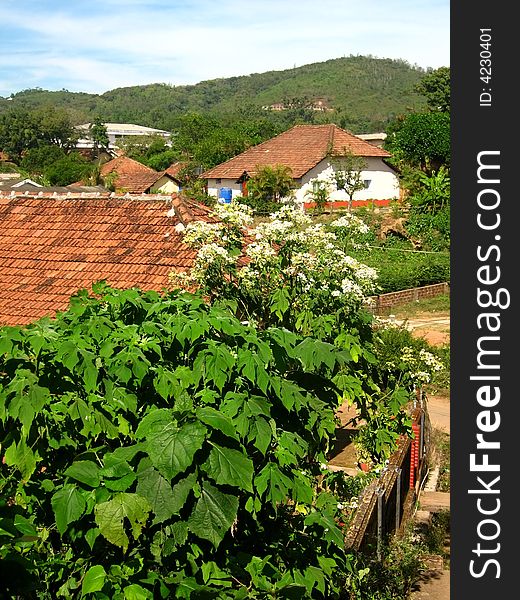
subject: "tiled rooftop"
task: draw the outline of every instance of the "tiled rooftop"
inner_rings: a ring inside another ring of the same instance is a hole
[[[187,166],[187,164],[188,163],[179,161],[170,165],[165,171],[165,173],[166,173],[173,177],[177,179],[179,175],[183,168]]]
[[[204,178],[239,178],[243,173],[254,174],[257,166],[281,164],[287,166],[291,169],[293,178],[298,179],[315,166],[329,154],[336,156],[344,155],[348,150],[358,156],[387,158],[391,156],[388,152],[369,143],[333,124],[325,125],[298,125],[279,135],[256,146],[250,148],[241,154],[207,171],[200,176]]]
[[[97,280],[106,280],[112,286],[122,288],[138,287],[144,290],[162,290],[168,285],[168,275],[173,268],[185,270],[191,267],[196,253],[183,243],[181,234],[175,227],[193,220],[211,220],[207,208],[176,196],[152,195],[135,196],[108,194],[64,194],[52,196],[42,196],[25,194],[0,195],[0,325],[25,324],[67,308],[70,296],[82,288],[89,288]]]

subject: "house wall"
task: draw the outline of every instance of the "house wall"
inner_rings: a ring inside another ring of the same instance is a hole
[[[161,177],[154,185],[151,190],[151,193],[165,193],[169,194],[178,192],[180,188],[178,184],[167,177]]]
[[[399,198],[399,183],[397,175],[393,169],[383,162],[382,158],[370,157],[366,160],[367,166],[361,173],[363,180],[370,180],[369,188],[358,191],[354,194],[353,199],[358,201],[367,200],[386,200]],[[310,198],[306,194],[313,189],[313,181],[318,180],[329,180],[334,172],[334,168],[328,159],[324,159],[301,178],[301,186],[296,193],[297,200],[301,202],[309,202]],[[331,188],[330,200],[335,201],[348,201],[348,197],[345,191],[341,190],[335,190],[333,184]]]
[[[217,179],[208,179],[208,189],[207,191],[208,195],[213,196],[218,198],[219,194],[219,190],[222,188],[232,188],[232,197],[242,196],[242,190],[241,183],[236,183],[236,178],[232,179],[221,179],[221,183],[217,183]]]
[[[390,200],[399,198],[399,183],[397,175],[391,167],[384,163],[382,159],[377,157],[370,157],[366,159],[367,166],[362,172],[362,180],[370,180],[369,188],[354,193],[354,200],[360,201],[373,200]],[[334,168],[328,159],[324,159],[308,172],[301,179],[296,180],[297,188],[295,192],[297,201],[303,204],[309,202],[310,198],[306,196],[307,192],[312,191],[314,179],[327,180],[333,175]],[[217,198],[221,187],[232,188],[232,198],[242,195],[241,183],[236,183],[236,179],[223,179],[217,184],[217,179],[208,179],[208,194]],[[330,201],[347,202],[349,198],[344,190],[337,190],[331,185]]]

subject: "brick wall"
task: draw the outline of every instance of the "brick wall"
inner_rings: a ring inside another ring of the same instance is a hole
[[[430,298],[442,294],[449,293],[450,287],[447,282],[414,288],[373,296],[370,299],[370,304],[377,315],[384,309],[398,304],[402,304],[422,299]]]

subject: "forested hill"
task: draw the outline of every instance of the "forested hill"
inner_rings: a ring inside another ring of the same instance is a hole
[[[281,103],[286,109],[275,114],[270,112],[272,118],[289,122],[299,119],[315,122],[335,122],[356,132],[380,131],[394,116],[424,106],[424,98],[413,91],[413,86],[426,74],[425,70],[401,60],[382,59],[364,56],[349,56],[286,70],[204,81],[195,85],[173,86],[164,83],[114,89],[101,95],[63,91],[52,92],[39,89],[25,90],[6,98],[0,98],[0,112],[12,107],[24,107],[30,110],[50,103],[57,108],[65,108],[74,123],[89,122],[98,117],[105,122],[129,122],[173,131],[178,116],[188,112],[209,113],[222,116],[260,117],[268,113],[263,107]],[[312,104],[320,103],[329,109],[324,111],[312,110]]]

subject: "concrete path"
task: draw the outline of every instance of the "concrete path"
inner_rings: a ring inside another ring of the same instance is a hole
[[[419,495],[419,504],[422,511],[437,512],[450,509],[450,492],[426,491],[422,491]]]
[[[445,396],[437,396],[433,395],[427,397],[427,409],[432,426],[440,429],[446,433],[450,434],[450,398]]]
[[[411,593],[409,600],[450,600],[450,571],[441,567],[426,569],[421,578],[418,586],[419,589]]]

